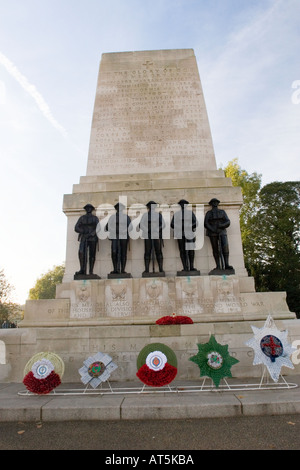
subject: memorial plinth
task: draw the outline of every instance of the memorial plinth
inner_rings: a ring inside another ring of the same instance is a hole
[[[239,220],[239,211],[243,202],[240,188],[233,187],[231,179],[225,177],[223,171],[217,169],[209,123],[195,55],[192,49],[102,54],[94,108],[86,175],[73,188],[73,192],[64,196],[63,210],[67,218],[66,269],[62,284],[57,287],[56,300],[27,301],[24,320],[21,324],[27,359],[35,349],[54,349],[63,356],[70,368],[69,381],[79,380],[76,373],[83,357],[101,350],[115,357],[122,365],[116,375],[118,381],[135,377],[135,360],[144,343],[162,339],[180,356],[180,377],[194,377],[190,366],[185,368],[184,361],[190,351],[195,352],[199,339],[208,340],[208,334],[214,333],[219,341],[229,345],[235,354],[243,357],[236,374],[251,376],[251,355],[243,342],[252,331],[250,325],[263,323],[269,314],[276,320],[293,327],[293,339],[299,328],[295,315],[289,311],[284,292],[256,292],[253,278],[248,277],[244,263]],[[144,241],[136,230],[149,200],[154,200],[166,223],[166,235],[163,241],[163,276],[153,258],[148,278],[144,274]],[[99,243],[93,275],[100,278],[73,278],[79,267],[78,254],[78,234],[73,230],[87,203],[93,205],[99,221]],[[217,198],[231,221],[227,229],[230,263],[235,270],[216,272],[220,275],[210,275],[216,266],[210,242],[204,231],[204,218],[212,198]],[[126,276],[112,275],[111,242],[104,234],[103,229],[118,202],[123,203],[134,227],[135,236],[131,237],[127,254]],[[183,272],[176,238],[169,224],[180,199],[188,201],[198,220],[197,244],[194,263],[196,271]],[[194,325],[159,326],[154,323],[163,315],[188,315],[194,321]]]

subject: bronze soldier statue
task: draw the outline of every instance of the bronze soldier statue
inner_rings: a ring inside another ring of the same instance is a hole
[[[205,217],[204,224],[206,231],[206,235],[209,236],[212,248],[213,254],[216,264],[215,270],[233,270],[233,267],[229,265],[229,249],[226,229],[230,226],[230,221],[225,211],[218,208],[220,202],[217,198],[213,198],[209,201],[209,205],[213,208],[207,212]]]
[[[157,203],[153,201],[149,201],[146,205],[148,210],[142,217],[139,226],[142,232],[142,237],[144,240],[144,245],[145,249],[144,256],[145,268],[144,275],[149,273],[149,269],[151,258],[152,257],[153,268],[153,272],[155,272],[154,263],[155,255],[157,261],[160,273],[163,273],[163,265],[162,242],[163,244],[162,236],[162,232],[165,226],[165,223],[161,213],[156,212]]]
[[[129,237],[129,233],[132,229],[131,221],[128,215],[123,213],[125,207],[122,203],[118,203],[113,207],[116,209],[116,213],[111,216],[108,221],[106,228],[109,232],[109,238],[111,241],[111,257],[113,265],[113,271],[109,274],[126,274],[125,270],[127,259],[127,252]]]
[[[180,206],[180,211],[174,213],[171,223],[171,228],[174,229],[174,238],[177,238],[181,261],[183,266],[183,270],[181,271],[187,272],[194,271],[200,274],[194,266],[195,250],[194,252],[195,240],[194,233],[198,224],[196,217],[193,211],[187,209],[188,201],[183,199],[178,202]]]
[[[93,275],[93,271],[96,257],[96,250],[98,242],[98,237],[96,231],[97,226],[99,222],[99,218],[92,214],[95,209],[92,204],[88,204],[84,207],[86,214],[80,217],[77,222],[75,226],[75,230],[78,234],[79,246],[79,251],[78,253],[80,265],[80,271],[76,272],[75,276],[87,275],[87,270],[88,258],[89,260],[89,275]]]

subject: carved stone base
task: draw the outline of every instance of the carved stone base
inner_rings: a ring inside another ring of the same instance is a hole
[[[215,268],[209,272],[209,275],[233,275],[235,274],[235,270],[233,269],[219,269]]]
[[[198,352],[198,343],[206,343],[208,339],[208,332],[217,335],[217,341],[225,345],[230,341],[229,352],[240,362],[231,368],[232,377],[250,378],[255,377],[261,377],[262,370],[260,365],[253,365],[253,350],[243,344],[253,336],[252,325],[260,329],[265,322],[266,315],[251,321],[247,319],[228,322],[227,318],[211,319],[210,324],[201,322],[181,325],[155,325],[156,316],[152,320],[152,324],[135,324],[115,323],[113,318],[105,325],[97,323],[92,327],[87,324],[76,327],[74,336],[74,327],[67,324],[64,328],[60,327],[53,328],[54,324],[44,327],[41,334],[39,328],[11,329],[8,336],[6,330],[0,328],[0,340],[6,343],[8,371],[4,382],[15,383],[21,383],[24,376],[24,369],[27,362],[37,351],[47,351],[49,347],[55,348],[55,352],[62,357],[65,364],[64,382],[79,384],[79,376],[78,369],[86,358],[94,355],[96,351],[103,351],[112,357],[118,367],[111,377],[114,382],[136,381],[136,370],[137,359],[140,352],[147,344],[159,341],[171,347],[176,356],[178,364],[178,376],[175,380],[194,380],[199,384],[199,367],[192,363],[187,359]],[[300,336],[300,320],[283,320],[278,325],[289,332],[290,342],[296,341]],[[300,364],[295,364],[295,369],[284,368],[284,375],[292,377],[300,373]],[[106,400],[105,396],[99,400]],[[182,408],[185,403],[181,402]]]
[[[161,277],[165,277],[165,272],[145,272],[145,270],[142,274],[142,277],[145,278]]]
[[[19,323],[19,327],[46,327],[111,325],[138,324],[154,324],[157,319],[173,313],[190,316],[194,321],[203,323],[215,321],[230,322],[249,320],[265,320],[270,311],[274,319],[295,319],[295,314],[289,311],[286,301],[286,292],[255,292],[254,279],[235,276],[218,275],[214,276],[190,276],[190,272],[186,272],[186,276],[173,277],[129,278],[131,274],[122,273],[129,277],[121,279],[121,274],[110,274],[116,278],[96,280],[76,280],[57,286],[56,299],[27,300],[24,315],[24,320]]]
[[[181,270],[183,271],[177,271],[177,276],[200,276],[200,272],[199,270],[195,270],[189,271]]]
[[[74,276],[74,280],[98,280],[102,278],[95,274],[75,274]]]
[[[129,273],[109,273],[107,277],[109,279],[117,279],[128,278],[132,278],[132,275]]]

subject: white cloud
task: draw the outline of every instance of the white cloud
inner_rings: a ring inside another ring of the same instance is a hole
[[[0,105],[1,105],[5,104],[6,100],[6,89],[4,81],[0,81]]]
[[[7,71],[21,86],[29,95],[33,98],[41,112],[44,116],[51,124],[57,130],[65,137],[67,136],[65,129],[55,120],[48,105],[42,96],[33,84],[31,84],[28,80],[8,58],[4,54],[0,52],[0,64],[4,66]]]

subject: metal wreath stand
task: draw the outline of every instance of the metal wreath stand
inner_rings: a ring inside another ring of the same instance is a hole
[[[102,382],[98,388],[94,389],[88,384],[82,389],[78,388],[62,389],[58,388],[51,391],[46,395],[58,396],[91,395],[144,394],[171,393],[188,393],[217,392],[256,391],[286,389],[290,389],[297,388],[299,384],[287,382],[284,377],[280,374],[280,380],[276,382],[269,380],[268,372],[265,366],[259,383],[249,383],[231,384],[224,378],[222,379],[223,383],[216,387],[212,379],[208,377],[204,377],[201,384],[195,385],[186,385],[171,387],[170,385],[158,387],[153,387],[145,385],[138,387],[113,387],[109,381]],[[39,395],[27,390],[18,391],[18,395],[25,396],[34,396]],[[211,384],[205,384],[208,379]],[[102,385],[107,384],[107,386]]]

